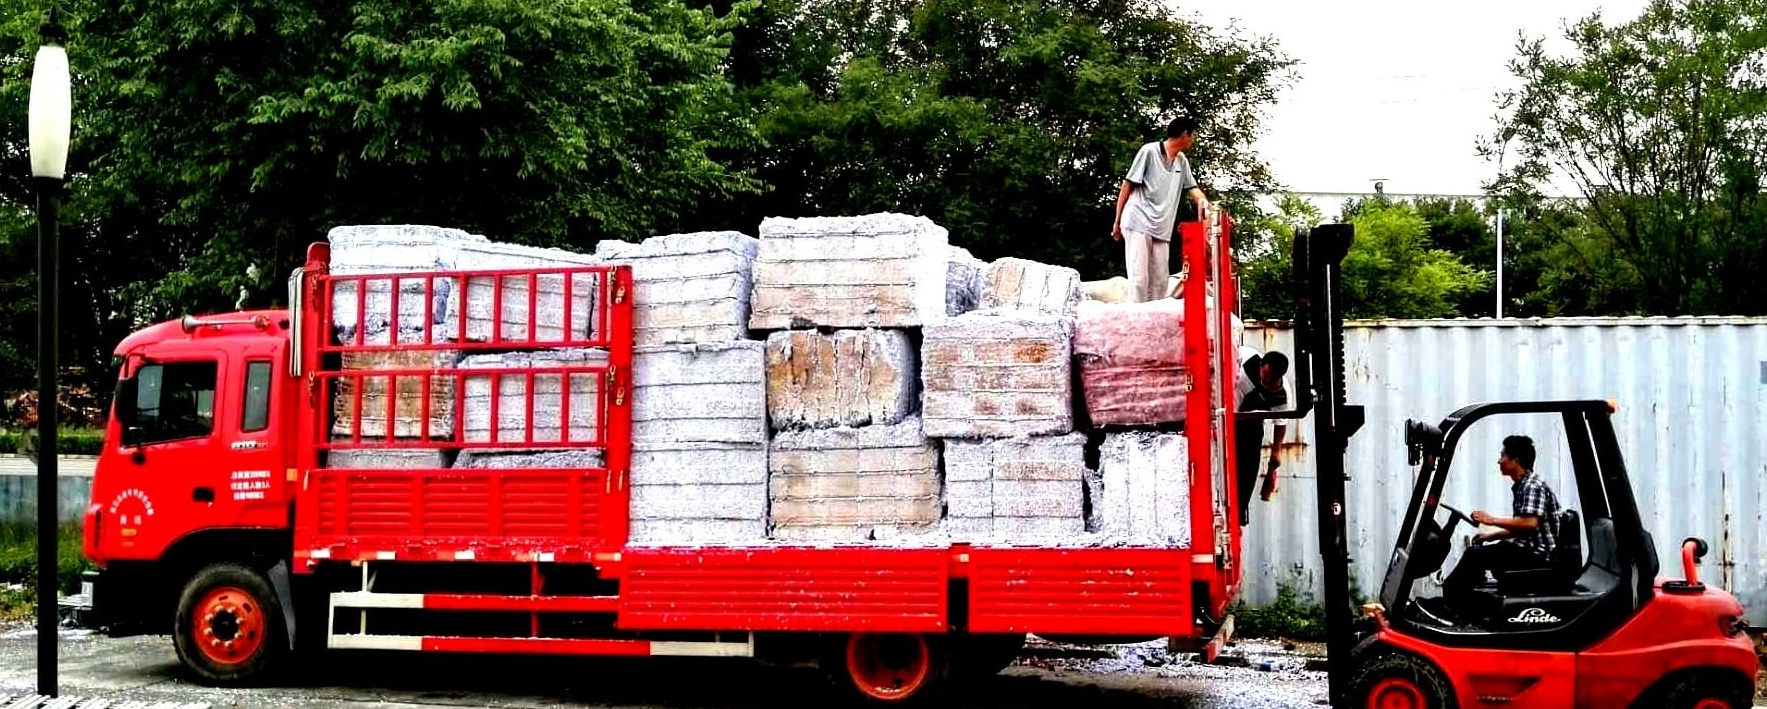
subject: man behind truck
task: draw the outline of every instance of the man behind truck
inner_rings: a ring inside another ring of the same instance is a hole
[[[1238,412],[1271,411],[1290,408],[1289,387],[1284,379],[1289,367],[1288,357],[1277,350],[1261,354],[1255,348],[1242,346],[1239,351],[1240,365],[1235,373],[1235,394],[1238,399]],[[1251,492],[1257,481],[1265,431],[1265,421],[1238,421],[1236,425],[1235,436],[1239,514],[1242,528],[1249,523]],[[1281,463],[1281,448],[1286,436],[1286,424],[1281,420],[1274,420],[1274,441],[1268,461],[1267,472],[1261,497],[1266,502],[1277,492],[1277,480]]]
[[[1171,242],[1177,222],[1181,195],[1189,195],[1195,203],[1198,215],[1205,215],[1209,201],[1197,184],[1184,151],[1192,145],[1197,124],[1194,119],[1181,116],[1168,123],[1165,140],[1146,143],[1141,146],[1120,187],[1112,238],[1124,243],[1128,285],[1128,303],[1148,302],[1167,297]]]

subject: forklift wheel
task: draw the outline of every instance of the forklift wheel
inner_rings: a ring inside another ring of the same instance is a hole
[[[1351,687],[1351,707],[1358,709],[1447,709],[1452,706],[1449,685],[1436,669],[1423,661],[1404,654],[1388,653],[1374,657],[1356,669]]]
[[[1666,709],[1748,709],[1753,705],[1752,692],[1746,691],[1746,687],[1720,681],[1724,677],[1689,676],[1670,686],[1662,697],[1663,701],[1660,705]]]

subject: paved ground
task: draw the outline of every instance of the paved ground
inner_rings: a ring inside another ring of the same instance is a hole
[[[193,685],[182,679],[168,637],[113,639],[73,630],[63,630],[59,663],[63,695],[149,701],[204,701],[212,707],[272,707],[279,709],[374,706],[384,709],[468,706],[509,708],[594,707],[610,709],[765,709],[830,706],[817,674],[805,668],[766,666],[743,660],[696,660],[516,659],[398,654],[335,654],[300,672],[289,686],[252,690],[216,690]],[[980,709],[1139,709],[1314,708],[1322,705],[1326,689],[1323,673],[1302,671],[1304,659],[1273,645],[1247,642],[1238,648],[1253,662],[1251,668],[1194,665],[1153,645],[1118,648],[1114,653],[1037,644],[1015,666],[947,706]],[[35,683],[35,631],[29,626],[0,624],[0,695],[31,692]]]

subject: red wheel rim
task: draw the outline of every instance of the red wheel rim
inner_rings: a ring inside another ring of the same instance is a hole
[[[1421,689],[1412,681],[1402,678],[1388,678],[1377,684],[1368,696],[1366,709],[1422,709],[1428,705]]]
[[[1700,701],[1695,705],[1694,709],[1731,709],[1731,703],[1720,699],[1708,698]]]
[[[226,586],[213,589],[206,593],[195,607],[191,630],[195,645],[204,657],[213,663],[229,666],[243,664],[256,654],[265,641],[265,625],[262,607],[253,594],[237,587]]]
[[[911,697],[925,685],[931,673],[931,654],[925,637],[915,635],[892,635],[858,634],[851,637],[847,645],[846,662],[850,677],[859,691],[871,698],[887,701],[900,701]]]

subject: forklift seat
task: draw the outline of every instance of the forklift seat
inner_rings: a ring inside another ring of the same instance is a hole
[[[1580,542],[1581,520],[1579,513],[1571,509],[1560,510],[1554,551],[1548,563],[1539,567],[1498,571],[1494,573],[1500,594],[1507,597],[1522,596],[1552,596],[1570,594],[1583,572],[1583,556]],[[1608,552],[1611,557],[1611,545]]]

